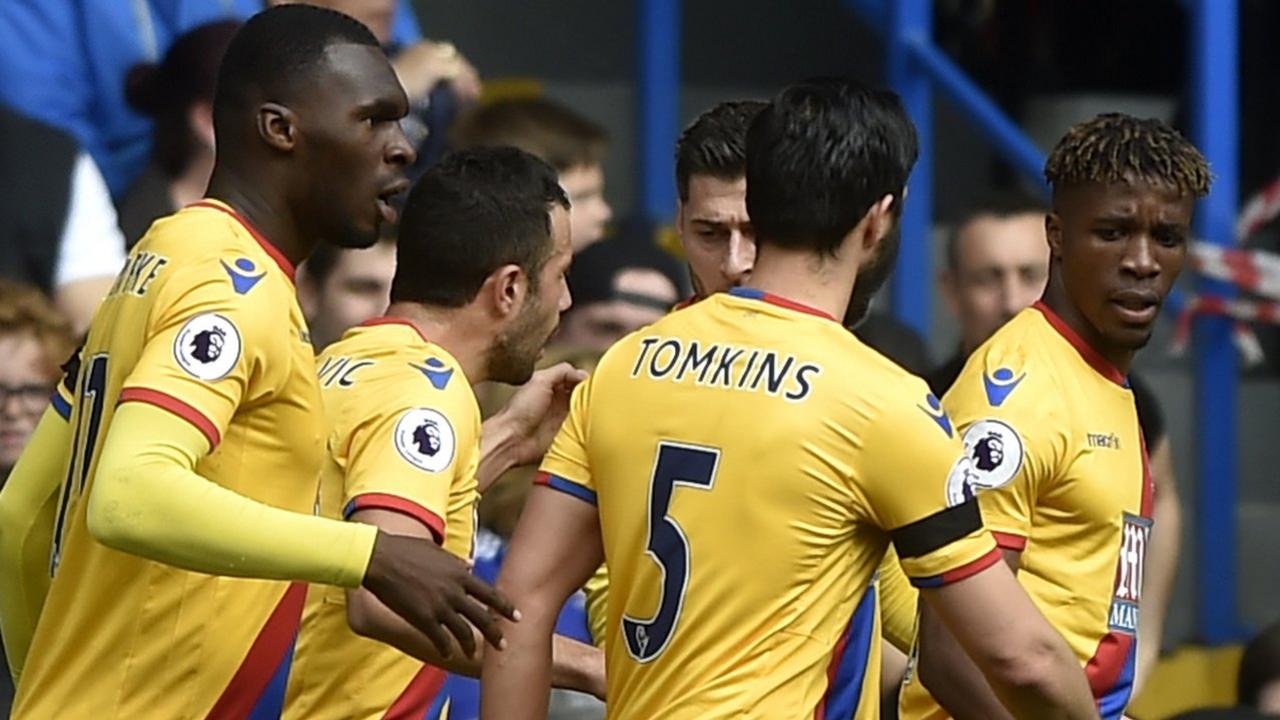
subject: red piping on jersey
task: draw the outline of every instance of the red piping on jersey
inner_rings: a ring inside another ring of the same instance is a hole
[[[186,207],[200,207],[218,210],[230,216],[242,225],[284,272],[291,282],[295,279],[296,270],[292,262],[263,236],[259,231],[242,216],[233,209],[219,201],[202,200],[191,204]]]
[[[1104,377],[1114,383],[1123,387],[1127,387],[1126,377],[1112,364],[1082,338],[1056,313],[1040,300],[1031,306],[1043,314],[1046,320],[1068,343],[1072,345],[1086,362],[1096,371]]]
[[[388,316],[379,316],[364,321],[359,324],[362,327],[369,327],[383,325],[401,325],[406,326],[414,330],[421,338],[425,342],[430,342],[426,335],[415,324],[408,320],[403,318]]]
[[[444,543],[446,525],[440,516],[417,503],[402,497],[384,493],[366,493],[355,496],[349,503],[343,515],[348,517],[356,511],[366,509],[381,509],[400,513],[408,516],[426,525],[432,532],[439,545]]]
[[[383,720],[421,720],[442,688],[446,678],[446,672],[434,666],[425,664],[383,716]]]
[[[1123,671],[1134,638],[1126,634],[1109,632],[1102,637],[1094,654],[1085,667],[1086,677],[1095,700],[1101,698],[1115,686]]]
[[[216,425],[201,412],[189,404],[164,392],[148,388],[124,388],[120,393],[117,404],[128,402],[143,402],[166,410],[188,421],[205,436],[209,443],[211,451],[220,444],[220,433]]]
[[[816,708],[813,716],[814,720],[826,720],[826,708],[827,700],[835,684],[840,663],[850,638],[853,618],[841,636],[834,650],[826,672],[827,678],[827,689]]]
[[[284,658],[295,638],[300,624],[307,588],[307,583],[295,582],[290,584],[284,595],[265,623],[230,682],[207,716],[207,720],[230,720],[247,717],[270,682],[275,671]]]
[[[1019,552],[1024,551],[1028,538],[1018,535],[1004,532],[990,531],[999,548]]]
[[[837,322],[836,318],[825,311],[770,293],[755,288],[737,287],[730,290],[729,294],[734,296],[757,300],[792,310]]]
[[[682,310],[693,305],[701,299],[699,296],[695,295],[678,302],[671,307],[671,312]]]

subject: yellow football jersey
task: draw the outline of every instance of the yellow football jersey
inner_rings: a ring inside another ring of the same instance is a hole
[[[1133,396],[1124,377],[1041,302],[1017,315],[974,353],[943,402],[963,436],[972,463],[985,523],[1002,547],[1022,551],[1018,579],[1049,622],[1064,636],[1083,666],[1103,719],[1121,718],[1133,681],[1144,556],[1151,529],[1152,486]],[[909,671],[900,699],[901,718],[947,717]]]
[[[879,631],[872,576],[891,539],[909,576],[920,585],[935,585],[968,576],[999,560],[967,484],[968,464],[947,417],[924,383],[876,353],[823,313],[755,290],[741,289],[707,298],[619,341],[604,357],[593,375],[575,390],[569,416],[543,463],[538,482],[597,505],[610,577],[606,653],[610,718],[878,718]]]
[[[349,331],[317,359],[328,427],[327,456],[321,477],[320,512],[327,517],[350,517],[357,509],[378,508],[404,513],[428,526],[447,550],[461,557],[471,557],[474,534],[481,419],[477,400],[461,368],[449,353],[425,339],[412,324],[392,318],[379,318]],[[447,718],[446,698],[440,691],[447,672],[413,658],[388,645],[356,635],[347,624],[345,589],[331,586],[311,586],[288,684],[285,717],[303,720],[400,719]]]
[[[83,497],[93,490],[97,458],[119,402],[147,402],[165,409],[202,431],[215,449],[195,467],[202,477],[258,501],[297,512],[311,512],[323,450],[319,392],[304,319],[296,301],[292,265],[226,205],[205,200],[157,222],[133,251],[94,319],[86,341],[70,421],[76,432],[55,526],[51,587],[34,637],[14,707],[14,718],[233,718],[270,716],[282,706],[284,673],[302,609],[306,586],[281,582],[202,575],[116,551],[96,542],[87,530]]]

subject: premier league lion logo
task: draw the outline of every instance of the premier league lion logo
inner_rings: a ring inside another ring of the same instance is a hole
[[[418,452],[428,456],[433,456],[441,449],[441,435],[438,425],[430,420],[426,420],[413,431],[413,439],[417,447]]]
[[[996,432],[990,432],[975,444],[973,452],[973,459],[978,469],[989,472],[1000,466],[1004,458],[1004,442]]]
[[[216,361],[221,355],[225,342],[226,334],[224,330],[218,327],[212,327],[196,333],[192,341],[191,356],[202,363],[210,363]]]

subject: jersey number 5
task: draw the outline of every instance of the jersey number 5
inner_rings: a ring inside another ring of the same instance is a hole
[[[107,379],[107,355],[99,354],[90,359],[78,384],[79,393],[78,404],[80,416],[73,415],[80,423],[75,432],[67,475],[61,493],[54,529],[50,567],[51,576],[55,573],[59,563],[66,523],[73,500],[83,492],[96,446],[104,408]]]
[[[713,488],[720,453],[718,449],[662,441],[658,447],[649,493],[647,553],[654,559],[662,573],[662,583],[657,610],[651,618],[639,619],[624,614],[622,621],[623,636],[632,657],[641,663],[653,660],[665,650],[676,628],[687,589],[690,571],[690,550],[688,540],[680,525],[668,514],[675,486],[681,485],[704,490]]]

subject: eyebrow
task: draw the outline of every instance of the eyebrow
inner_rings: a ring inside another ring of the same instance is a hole
[[[383,97],[385,98],[376,98],[361,104],[357,107],[357,111],[361,114],[372,116],[381,115],[387,115],[399,117],[403,117],[407,112],[407,108],[402,106],[398,101]]]

